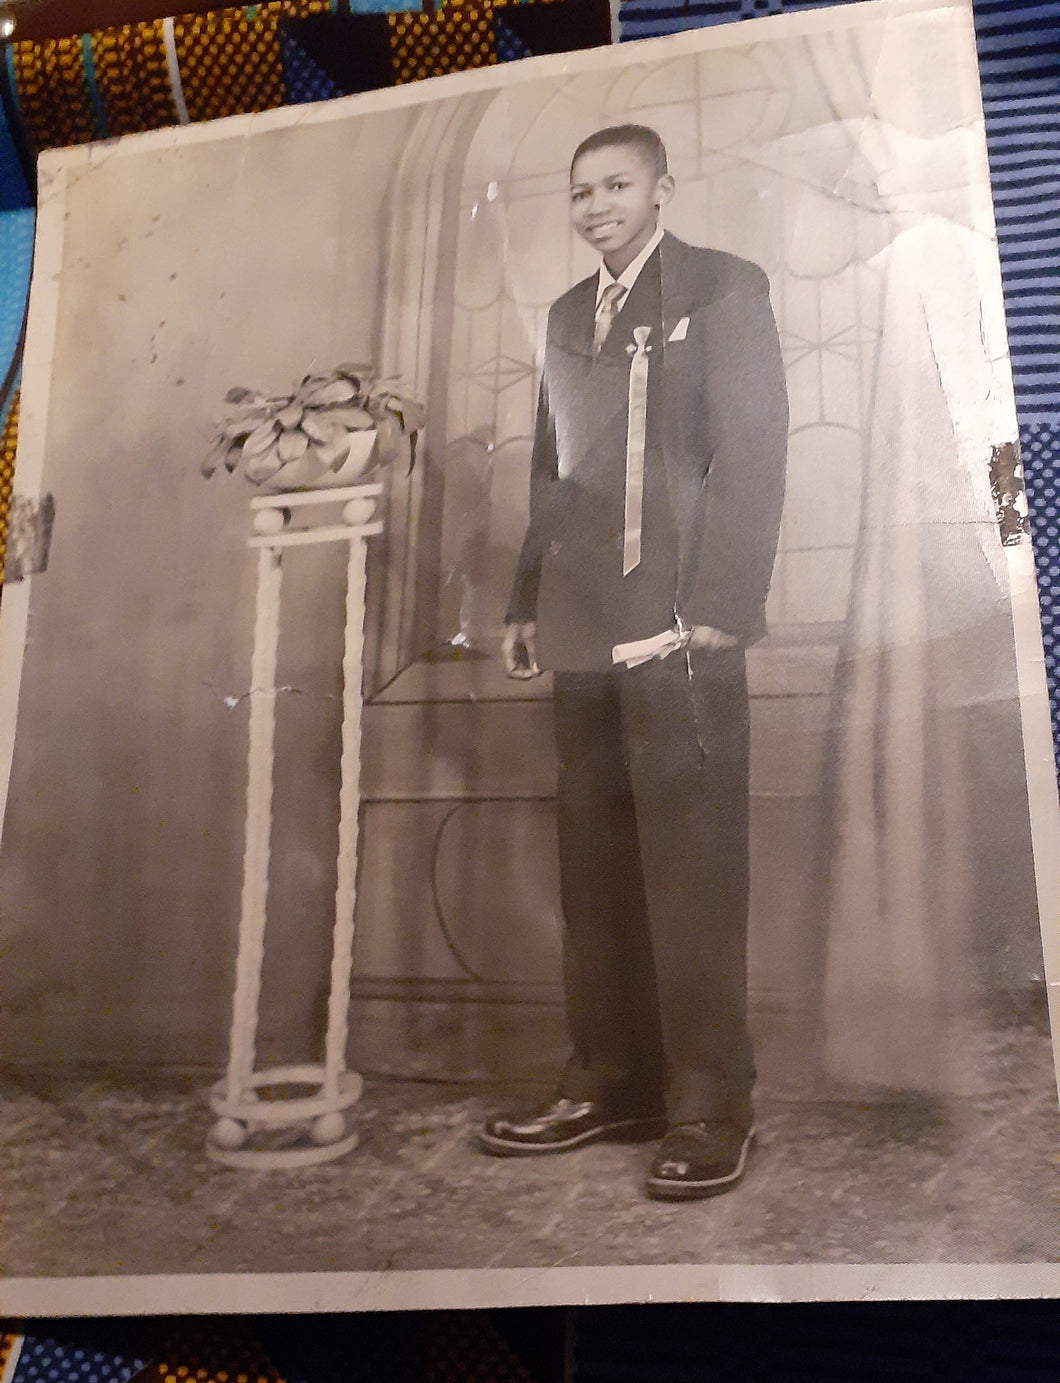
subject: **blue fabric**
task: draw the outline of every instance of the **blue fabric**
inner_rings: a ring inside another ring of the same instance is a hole
[[[619,0],[619,27],[622,41],[671,33],[738,20],[751,19],[782,12],[821,8],[832,3],[852,3],[856,0]]]
[[[279,36],[280,53],[287,103],[292,104],[309,103],[333,98],[344,94],[339,86],[319,66],[286,29],[281,28]]]
[[[494,30],[494,46],[498,61],[505,62],[521,59],[531,55],[531,51],[528,45],[505,24],[501,15],[495,11],[493,16]]]
[[[1060,581],[1060,415],[1049,422],[1031,423],[1021,429],[1021,447],[1023,453],[1040,598],[1045,667],[1049,683],[1054,745],[1060,762]]]
[[[1060,762],[1060,395],[1060,119],[1060,3],[1014,3],[1010,0],[978,0],[974,7],[986,128],[1012,365],[1041,606],[1046,669],[1049,684],[1054,744]]]
[[[2,427],[18,377],[18,363],[15,358],[20,346],[32,259],[35,212],[26,208],[0,212],[0,359],[0,427]]]
[[[6,57],[7,53],[0,53],[0,212],[27,207],[33,203],[13,131],[9,113],[10,95]],[[0,266],[4,266],[6,261],[0,260]]]
[[[97,81],[90,34],[82,34],[80,42],[84,79],[92,111],[95,137],[101,139],[108,138],[109,130],[104,105]]]
[[[113,1342],[99,1341],[99,1347],[94,1347],[93,1330],[87,1326],[80,1331],[80,1340],[57,1339],[47,1335],[26,1335],[10,1383],[125,1383],[144,1368],[144,1360],[128,1356],[124,1350],[117,1351]]]
[[[1010,0],[979,0],[975,13],[986,125],[1017,404],[1021,426],[1055,422],[1060,414],[1060,121],[1057,114],[1060,97],[1060,3],[1013,4]]]
[[[351,14],[400,13],[415,11],[421,7],[413,0],[349,0],[348,8]]]

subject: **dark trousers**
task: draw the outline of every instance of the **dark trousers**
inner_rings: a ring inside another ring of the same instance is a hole
[[[567,1013],[574,1053],[560,1081],[560,1096],[599,1100],[624,1113],[667,1114],[671,1123],[713,1118],[749,1119],[754,1068],[747,1026],[746,942],[749,884],[749,713],[744,652],[737,650],[683,654],[608,673],[555,673],[554,681],[555,728],[559,758],[558,825],[562,902],[565,920],[564,973]]]

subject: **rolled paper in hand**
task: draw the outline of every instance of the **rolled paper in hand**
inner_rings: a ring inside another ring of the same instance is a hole
[[[692,629],[678,626],[646,639],[633,641],[613,646],[612,653],[613,665],[624,663],[627,667],[632,668],[651,660],[664,658],[671,653],[682,650],[688,645],[692,635]]]

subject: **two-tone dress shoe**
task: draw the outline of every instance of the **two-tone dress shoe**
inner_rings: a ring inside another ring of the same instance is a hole
[[[524,1114],[500,1114],[487,1119],[477,1138],[481,1150],[497,1156],[518,1156],[562,1152],[595,1141],[637,1142],[659,1137],[665,1131],[666,1121],[661,1117],[629,1117],[596,1102],[560,1098],[547,1105]]]
[[[647,1180],[647,1194],[654,1199],[687,1200],[715,1196],[731,1189],[743,1178],[751,1148],[755,1139],[755,1128],[730,1122],[700,1121],[675,1125],[667,1133],[655,1155]]]

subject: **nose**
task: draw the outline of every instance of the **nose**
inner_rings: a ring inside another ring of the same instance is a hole
[[[590,216],[597,215],[610,209],[610,200],[607,188],[598,187],[592,190],[588,210]]]

